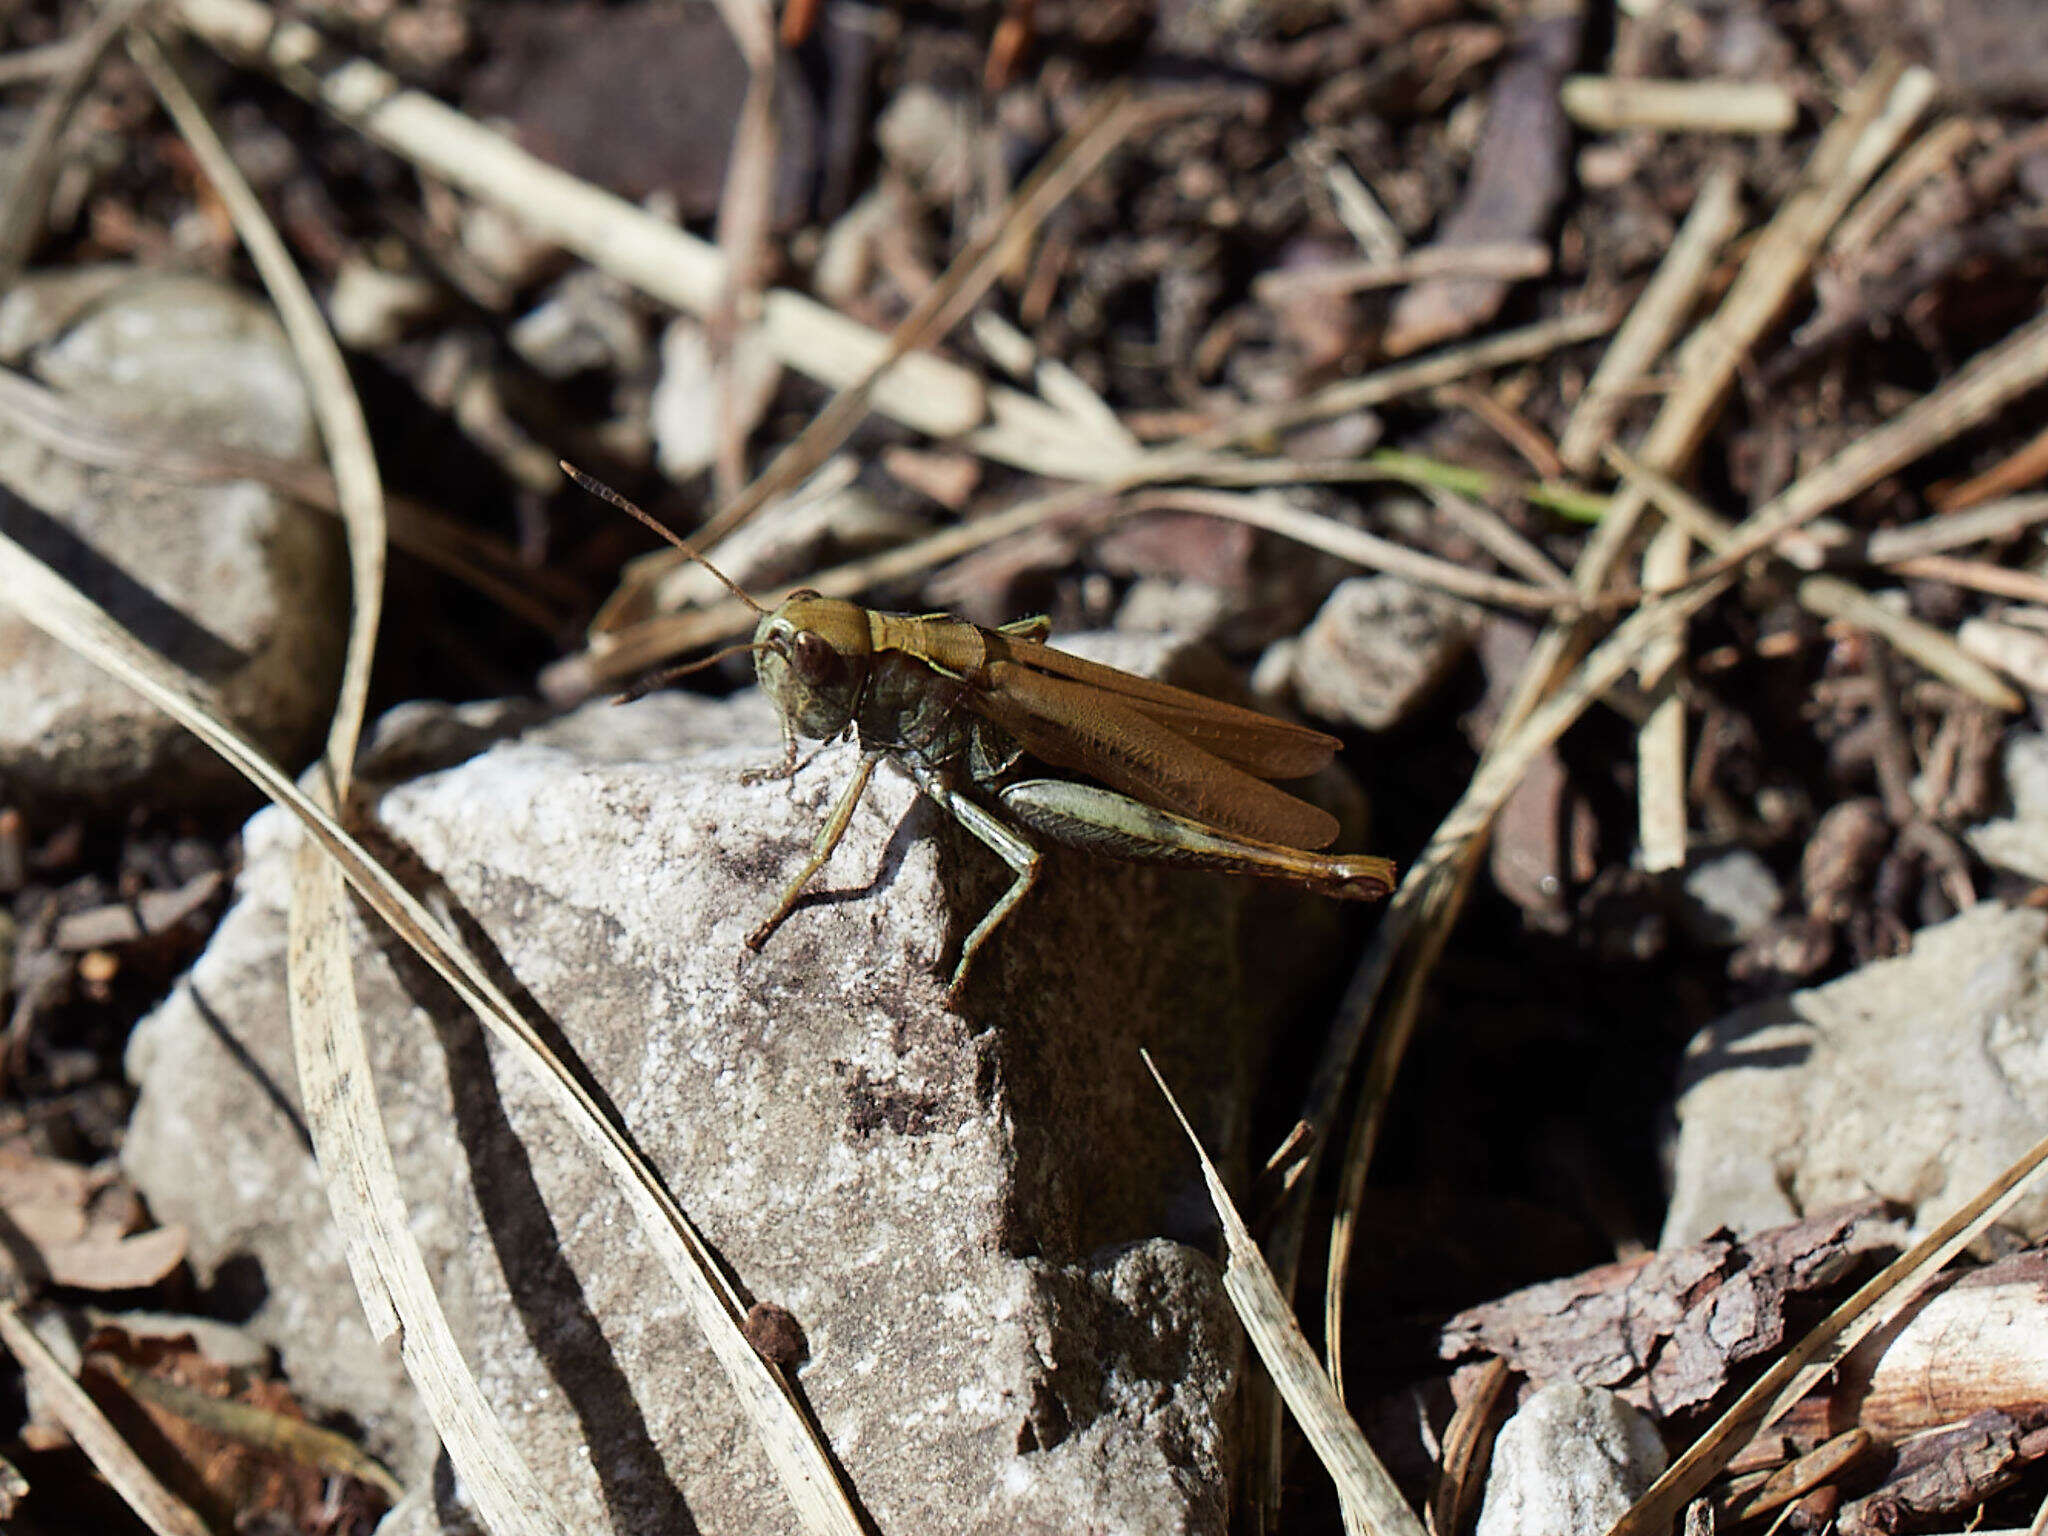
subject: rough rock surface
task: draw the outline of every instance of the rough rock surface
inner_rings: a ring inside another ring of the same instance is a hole
[[[752,692],[725,704],[661,695],[622,709],[597,704],[384,794],[377,817],[465,913],[478,952],[504,965],[590,1073],[750,1295],[793,1312],[810,1349],[798,1383],[881,1531],[1221,1531],[1240,1340],[1209,1261],[1171,1239],[1206,1240],[1209,1217],[1193,1162],[1136,1056],[1149,1045],[1211,1146],[1242,1160],[1247,1073],[1272,1017],[1315,966],[1299,935],[1319,931],[1295,897],[1272,889],[1055,853],[1042,886],[989,945],[960,1015],[946,1010],[936,966],[1002,886],[1002,872],[885,769],[807,903],[757,957],[741,943],[805,851],[852,765],[832,752],[791,781],[742,785],[737,772],[776,756],[773,718]],[[357,934],[358,984],[415,1229],[484,1386],[576,1530],[787,1531],[791,1512],[715,1368],[602,1175],[441,991],[366,930]],[[297,1118],[282,985],[289,828],[271,812],[251,822],[240,897],[191,975],[134,1037],[129,1070],[142,1087],[124,1158],[160,1219],[186,1222],[202,1275],[260,1272],[267,1291],[249,1326],[281,1348],[296,1388],[319,1407],[348,1409],[415,1479],[425,1468],[395,1365],[368,1340]],[[490,723],[479,715],[432,739],[453,744]],[[420,1501],[405,1530],[435,1529]],[[434,724],[412,709],[409,736]]]
[[[1606,1390],[1558,1382],[1533,1394],[1503,1426],[1495,1442],[1484,1501],[1476,1529],[1481,1536],[1602,1536],[1664,1470],[1668,1457],[1651,1417]]]
[[[1673,1195],[1662,1238],[1665,1248],[1698,1241],[1723,1225],[1743,1235],[1874,1194],[1910,1207],[1919,1231],[1938,1223],[2048,1130],[2048,914],[1988,902],[1916,935],[1910,953],[1866,966],[1828,985],[1742,1010],[1706,1028],[1689,1045],[1680,1100]],[[2048,1232],[2048,1190],[2023,1196],[2003,1224],[2033,1239]]]
[[[21,431],[0,432],[0,529],[64,573],[138,636],[217,688],[231,716],[270,750],[288,756],[307,743],[325,715],[338,665],[347,602],[338,525],[250,481],[191,483],[88,467]],[[134,420],[138,432],[194,449],[214,445],[284,457],[308,456],[316,443],[307,398],[283,334],[264,306],[238,290],[198,277],[93,269],[18,284],[0,305],[0,359],[28,367],[42,382],[93,417]],[[239,782],[214,756],[152,706],[6,609],[0,607],[0,781],[17,795],[111,796],[143,789],[156,804]]]
[[[1347,579],[1334,590],[1302,636],[1294,659],[1294,688],[1304,709],[1326,720],[1379,731],[1394,726],[1416,708],[1469,651],[1477,625],[1477,612],[1469,605],[1391,575]]]

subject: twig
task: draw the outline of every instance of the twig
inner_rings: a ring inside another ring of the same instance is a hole
[[[80,47],[80,39],[68,38],[43,45],[15,50],[0,55],[0,88],[44,81],[64,74],[71,69]]]
[[[1982,701],[2010,713],[2021,712],[2026,701],[1986,665],[1967,652],[1949,635],[1877,600],[1849,582],[1827,574],[1805,577],[1798,585],[1801,604],[1819,615],[1867,629],[1883,637],[1893,648]]]
[[[774,109],[777,55],[775,22],[766,0],[713,0],[748,67],[748,82],[727,162],[715,229],[716,243],[725,264],[725,281],[708,325],[716,388],[715,481],[722,497],[737,492],[745,476],[745,441],[754,423],[747,418],[740,399],[741,371],[735,355],[741,336],[759,310],[765,252],[772,216],[778,130]]]
[[[1435,484],[1423,488],[1436,509],[1449,521],[1510,569],[1517,571],[1539,587],[1575,596],[1568,578],[1538,547],[1528,540],[1492,507]]]
[[[1790,90],[1776,83],[1732,80],[1665,80],[1583,75],[1566,79],[1559,94],[1564,110],[1577,127],[1595,132],[1649,131],[1763,135],[1787,132],[1797,121],[1797,104]]]
[[[2048,578],[2028,571],[2016,570],[1986,562],[1959,559],[1951,556],[1927,555],[1889,563],[1888,568],[1899,575],[1943,582],[1968,589],[2035,604],[2048,604]]]
[[[2048,478],[2048,428],[2044,428],[1990,468],[1935,497],[1936,507],[1945,514],[1963,511],[1991,499],[2024,490]]]
[[[1405,253],[1408,244],[1399,229],[1364,182],[1331,141],[1317,135],[1302,147],[1302,158],[1320,167],[1336,214],[1369,260],[1384,262],[1396,260]]]
[[[1535,586],[1471,570],[1299,508],[1273,493],[1246,494],[1174,486],[1137,492],[1125,503],[1125,512],[1156,510],[1191,511],[1230,519],[1267,529],[1372,570],[1380,570],[1460,597],[1526,611],[1546,612],[1577,601],[1571,591]]]

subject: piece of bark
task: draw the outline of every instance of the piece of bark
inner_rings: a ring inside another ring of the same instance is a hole
[[[1842,1536],[1888,1536],[1939,1516],[1970,1512],[1985,1499],[2013,1481],[2025,1465],[2048,1448],[2048,1435],[2030,1434],[2009,1415],[1990,1409],[1947,1431],[1922,1437],[1904,1448],[1888,1479],[1874,1492],[1843,1505],[1837,1523]]]
[[[1558,1379],[1607,1388],[1662,1419],[1702,1406],[1718,1397],[1741,1362],[1777,1352],[1794,1334],[1787,1315],[1801,1299],[1835,1285],[1859,1255],[1890,1244],[1895,1237],[1882,1202],[1871,1200],[1840,1208],[1739,1241],[1725,1236],[1534,1286],[1452,1317],[1439,1336],[1439,1354],[1450,1361],[1482,1353],[1500,1356],[1538,1387]]]
[[[1569,0],[1538,6],[1520,28],[1512,55],[1496,75],[1489,98],[1487,123],[1474,156],[1470,178],[1457,207],[1445,219],[1433,244],[1437,248],[1540,240],[1546,233],[1566,187],[1571,131],[1559,99],[1560,86],[1579,55],[1584,7]],[[1499,278],[1462,277],[1427,280],[1409,289],[1394,307],[1381,343],[1387,356],[1399,356],[1468,333],[1495,317],[1512,284]]]

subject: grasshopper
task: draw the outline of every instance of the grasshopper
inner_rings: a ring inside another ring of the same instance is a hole
[[[1280,880],[1340,899],[1373,900],[1393,891],[1396,866],[1384,857],[1320,853],[1340,830],[1333,816],[1267,782],[1310,775],[1329,762],[1341,743],[1325,734],[1068,654],[1047,645],[1050,621],[1039,616],[989,630],[948,614],[893,614],[801,589],[767,610],[663,525],[607,486],[564,463],[576,483],[651,527],[759,615],[753,640],[647,681],[629,697],[734,653],[752,652],[759,685],[778,711],[786,747],[782,762],[749,778],[785,778],[797,771],[800,740],[856,739],[861,759],[803,864],[745,943],[758,953],[838,846],[878,765],[893,760],[931,800],[1007,865],[1012,883],[965,937],[947,995],[957,1000],[974,958],[1040,877],[1044,854],[1032,838],[1097,854]],[[1099,781],[1019,774],[1026,758]]]

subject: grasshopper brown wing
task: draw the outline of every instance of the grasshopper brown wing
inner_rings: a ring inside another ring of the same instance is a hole
[[[990,658],[1006,658],[1027,671],[1064,679],[1111,696],[1126,709],[1146,717],[1226,763],[1260,779],[1293,779],[1316,772],[1331,760],[1341,744],[1324,733],[1082,658],[1036,641],[985,631]]]
[[[1141,709],[1139,700],[1008,660],[990,661],[966,705],[1010,733],[1024,749],[1049,764],[1084,773],[1147,804],[1182,814],[1219,830],[1296,849],[1320,849],[1335,839],[1340,826],[1330,814],[1281,790]],[[1293,729],[1244,711],[1234,711],[1271,726]],[[1170,691],[1186,699],[1204,702],[1199,695]]]

